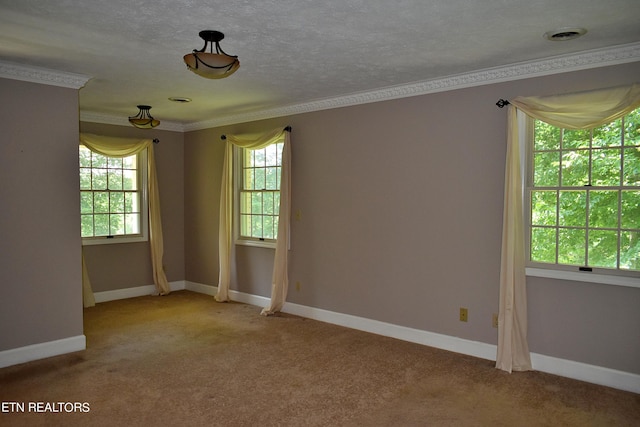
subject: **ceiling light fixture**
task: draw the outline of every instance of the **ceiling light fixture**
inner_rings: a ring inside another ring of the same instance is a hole
[[[160,121],[155,119],[151,116],[149,111],[151,108],[151,106],[145,105],[138,105],[139,111],[137,115],[129,117],[129,121],[134,127],[142,129],[151,129],[157,127],[160,123]]]
[[[568,28],[566,27],[555,30],[546,32],[544,35],[545,38],[552,41],[566,41],[575,39],[587,33],[587,30],[583,28]]]
[[[183,97],[169,97],[171,98],[167,98],[171,101],[179,103],[188,103],[192,101],[191,98]]]
[[[220,48],[219,43],[224,37],[223,33],[216,31],[209,30],[199,31],[199,35],[205,42],[204,47],[200,50],[193,50],[191,54],[184,55],[183,59],[189,69],[195,73],[203,77],[213,79],[219,79],[227,77],[232,74],[239,68],[240,64],[237,56],[228,55]],[[210,43],[210,53],[205,51]],[[215,43],[215,54],[213,49]]]

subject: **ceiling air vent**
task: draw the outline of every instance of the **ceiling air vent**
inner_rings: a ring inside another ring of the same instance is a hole
[[[575,39],[585,34],[588,30],[581,28],[562,28],[547,32],[544,35],[545,38],[552,41],[566,41],[570,40]]]

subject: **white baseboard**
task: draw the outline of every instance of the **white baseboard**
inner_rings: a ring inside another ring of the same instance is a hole
[[[132,298],[143,296],[157,295],[157,291],[155,285],[147,285],[110,291],[94,292],[95,303],[101,303],[116,300]],[[184,280],[181,281],[175,281],[169,283],[171,291],[185,290],[185,282]]]
[[[284,303],[283,312],[354,329],[480,358],[495,361],[497,350],[496,345],[479,342],[402,326],[292,303]],[[531,353],[532,365],[535,370],[640,394],[640,375],[535,353]],[[86,339],[82,336],[0,352],[0,367],[8,366],[33,360],[86,349]],[[156,291],[154,285],[95,293],[96,303],[148,295],[153,295]],[[217,287],[188,281],[170,282],[171,291],[188,290],[213,296],[217,293]],[[231,290],[229,294],[232,300],[260,307],[268,306],[270,299],[262,296],[249,294]]]
[[[307,318],[363,331],[445,350],[472,356],[488,360],[495,361],[497,353],[497,345],[484,343],[378,321],[287,302],[283,307],[283,312]],[[535,353],[531,353],[532,365],[534,370],[636,393],[640,393],[640,375],[636,374]],[[232,300],[260,307],[267,307],[271,299],[266,297],[248,294],[232,290],[229,294]],[[211,295],[215,295],[217,287],[190,282],[186,282],[186,289]]]
[[[535,353],[531,353],[532,366],[535,370],[578,380],[631,392],[640,394],[640,375],[608,368],[544,355]]]
[[[0,351],[0,368],[11,366],[36,360],[78,351],[86,350],[86,338],[84,334],[76,336],[48,342],[40,343],[3,351]]]
[[[186,281],[185,284],[185,289],[188,290],[208,295],[213,296],[217,293],[217,286],[206,285],[194,282]]]
[[[490,360],[495,360],[497,346],[489,344],[431,332],[397,325],[374,320],[320,309],[286,302],[282,311],[288,313],[367,332],[442,349]]]

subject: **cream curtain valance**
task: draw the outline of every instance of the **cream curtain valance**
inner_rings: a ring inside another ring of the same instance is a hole
[[[150,139],[141,139],[127,138],[111,137],[84,133],[80,133],[80,142],[92,151],[110,157],[126,157],[136,154],[153,145],[153,141]]]
[[[539,97],[518,97],[510,101],[512,105],[532,117],[561,128],[570,129],[585,129],[604,125],[622,117],[640,106],[640,83],[628,86],[562,95]]]
[[[587,129],[603,125],[622,117],[640,106],[640,85],[636,83],[629,86],[562,95],[541,97],[518,97],[510,101],[508,112],[507,139],[507,153],[505,173],[505,185],[500,283],[499,318],[498,344],[496,362],[496,368],[510,372],[514,370],[519,371],[532,369],[527,339],[527,314],[524,235],[526,230],[523,214],[524,206],[524,158],[527,121],[526,115],[565,129]]]
[[[154,152],[154,145],[152,139],[118,138],[84,133],[80,133],[80,142],[92,151],[110,157],[125,157],[139,153],[147,148],[147,165],[149,216],[149,236],[154,283],[159,294],[166,295],[170,293],[170,288],[163,267],[163,239],[160,208],[160,203]],[[85,268],[84,273],[88,279]]]
[[[270,305],[262,311],[263,315],[273,314],[281,309],[285,302],[288,286],[288,254],[291,186],[290,181],[290,135],[289,128],[275,130],[262,134],[236,135],[225,135],[226,140],[222,177],[220,203],[219,246],[219,280],[216,300],[221,302],[229,300],[229,289],[231,273],[231,254],[233,242],[232,230],[233,218],[233,146],[249,149],[260,149],[277,142],[283,141],[281,177],[278,235],[274,259],[274,266],[272,278],[272,288]]]

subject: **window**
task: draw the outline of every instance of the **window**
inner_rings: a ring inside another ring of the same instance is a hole
[[[84,244],[121,243],[147,240],[146,149],[139,154],[123,158],[109,157],[95,153],[81,144],[79,150],[81,214],[81,234]]]
[[[236,217],[238,225],[237,232],[238,241],[247,244],[263,245],[267,243],[271,244],[275,242],[277,238],[280,198],[280,186],[283,142],[277,142],[264,148],[255,150],[236,148],[236,155],[239,165],[235,170],[239,172],[236,177],[237,187]]]
[[[640,108],[625,117],[609,124],[589,130],[568,130],[555,127],[538,120],[534,122],[533,136],[529,149],[530,157],[527,180],[528,216],[529,220],[528,257],[531,266],[542,264],[557,266],[570,266],[574,269],[590,271],[604,268],[608,272],[640,272]]]

